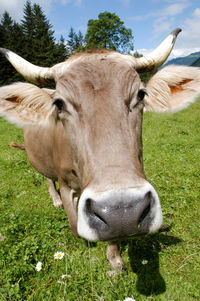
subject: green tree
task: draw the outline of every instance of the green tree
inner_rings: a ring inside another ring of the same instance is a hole
[[[120,19],[116,14],[105,11],[105,12],[99,14],[97,19],[90,19],[88,22],[88,27],[85,39],[86,44],[86,48],[98,48],[113,49],[125,53],[129,52],[134,49],[133,42],[133,37],[131,29],[127,29],[124,25],[124,22],[120,20]]]
[[[0,26],[0,45],[1,47],[9,49],[15,52],[19,52],[19,51],[22,47],[22,42],[23,40],[22,35],[22,31],[18,23],[14,22],[12,18],[10,16],[8,12],[4,12],[1,19]],[[18,74],[17,74],[13,68],[7,60],[3,55],[1,55],[0,62],[0,85],[1,85],[15,81],[23,80],[23,78]]]
[[[54,32],[51,25],[42,10],[38,4],[33,4],[29,1],[27,1],[24,7],[24,13],[23,18],[20,24],[13,21],[9,14],[5,12],[2,17],[0,23],[0,47],[2,47],[10,49],[34,64],[44,66],[51,66],[66,59],[70,55],[67,51],[63,37],[57,43],[54,37]],[[3,55],[0,55],[0,85],[9,83],[15,81],[24,80],[14,69],[4,57]]]
[[[84,37],[81,31],[79,30],[78,34],[76,33],[72,27],[71,26],[69,33],[67,42],[70,53],[73,54],[73,53],[82,49],[84,44]]]
[[[57,61],[54,55],[54,51],[56,50],[55,44],[54,31],[52,30],[52,26],[47,19],[42,10],[40,6],[36,4],[31,5],[31,1],[27,1],[25,5],[24,14],[22,22],[22,27],[25,38],[25,46],[24,44],[25,52],[25,58],[35,64],[39,65],[48,66],[53,64]]]
[[[25,59],[29,60],[33,58],[34,56],[33,44],[34,32],[35,25],[34,24],[33,11],[32,6],[30,1],[27,1],[24,7],[24,13],[23,18],[21,22],[21,26],[23,33],[24,37],[24,41],[23,54]]]
[[[59,61],[62,62],[67,59],[70,55],[70,54],[67,48],[66,49],[66,44],[64,39],[62,35],[61,36],[59,41],[56,45],[56,55],[58,59],[59,57]]]

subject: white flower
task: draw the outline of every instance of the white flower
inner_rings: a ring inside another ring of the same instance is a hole
[[[148,262],[148,260],[142,260],[141,264],[142,263],[144,265],[146,265]]]
[[[39,271],[42,269],[42,262],[38,262],[36,266],[36,270]]]
[[[59,251],[54,254],[54,259],[62,259],[64,256],[64,252],[59,252]]]
[[[125,301],[137,301],[133,298],[128,297],[123,300]]]
[[[65,274],[61,276],[63,278],[61,279],[66,279],[71,277],[71,275]]]
[[[65,284],[65,282],[58,280],[57,283],[61,284]]]

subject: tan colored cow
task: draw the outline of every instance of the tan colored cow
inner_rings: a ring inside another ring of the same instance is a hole
[[[196,68],[180,66],[168,66],[157,72],[146,85],[142,83],[137,72],[149,71],[162,65],[169,55],[172,49],[180,29],[175,29],[148,57],[135,58],[129,55],[125,55],[112,51],[105,51],[76,54],[66,61],[49,68],[43,68],[31,64],[9,50],[0,49],[11,63],[25,78],[34,83],[45,83],[52,80],[56,82],[56,90],[41,89],[34,85],[26,83],[18,83],[0,88],[0,115],[23,128],[26,153],[31,163],[40,173],[49,179],[51,195],[55,201],[62,202],[67,213],[71,229],[74,234],[91,241],[114,241],[119,238],[155,232],[162,225],[162,213],[159,198],[154,188],[146,179],[143,168],[142,155],[142,115],[144,109],[159,112],[171,112],[183,109],[193,102],[200,91],[200,70]],[[107,252],[107,257],[114,268],[123,267],[123,262],[118,252],[116,242],[111,242]],[[54,184],[55,180],[59,182],[60,196],[55,189]]]

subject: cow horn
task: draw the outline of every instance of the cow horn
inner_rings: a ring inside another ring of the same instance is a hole
[[[0,52],[5,55],[5,56],[13,66],[24,78],[33,83],[39,84],[43,83],[43,84],[54,80],[53,71],[51,68],[37,66],[30,63],[18,55],[13,52],[9,50],[4,48],[0,48]]]
[[[164,41],[152,52],[150,54],[136,59],[134,63],[134,68],[139,72],[144,72],[151,71],[158,68],[159,67],[164,63],[170,54],[172,50],[178,35],[182,30],[180,28],[176,28],[176,29],[172,31]]]

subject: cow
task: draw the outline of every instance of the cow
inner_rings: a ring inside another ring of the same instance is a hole
[[[31,83],[16,83],[0,88],[0,115],[4,117],[9,121],[23,128],[25,149],[29,160],[33,167],[48,179],[50,186],[50,193],[56,206],[63,205],[68,217],[70,227],[74,235],[79,236],[89,241],[108,241],[107,258],[114,269],[123,268],[124,264],[117,247],[117,240],[122,238],[139,236],[155,232],[161,227],[163,219],[161,207],[158,195],[154,188],[146,179],[143,167],[142,148],[142,121],[143,111],[168,112],[175,112],[185,108],[196,99],[200,91],[200,68],[181,66],[167,66],[160,70],[145,84],[140,81],[139,73],[153,70],[159,68],[166,60],[173,48],[176,39],[181,29],[177,28],[169,34],[159,46],[149,55],[138,58],[129,55],[107,50],[88,51],[75,54],[67,60],[52,67],[40,67],[30,63],[11,51],[3,48],[0,50],[20,74]],[[55,90],[35,86],[39,84],[46,84],[50,82],[56,82]],[[56,191],[55,184],[58,180],[60,192]]]

